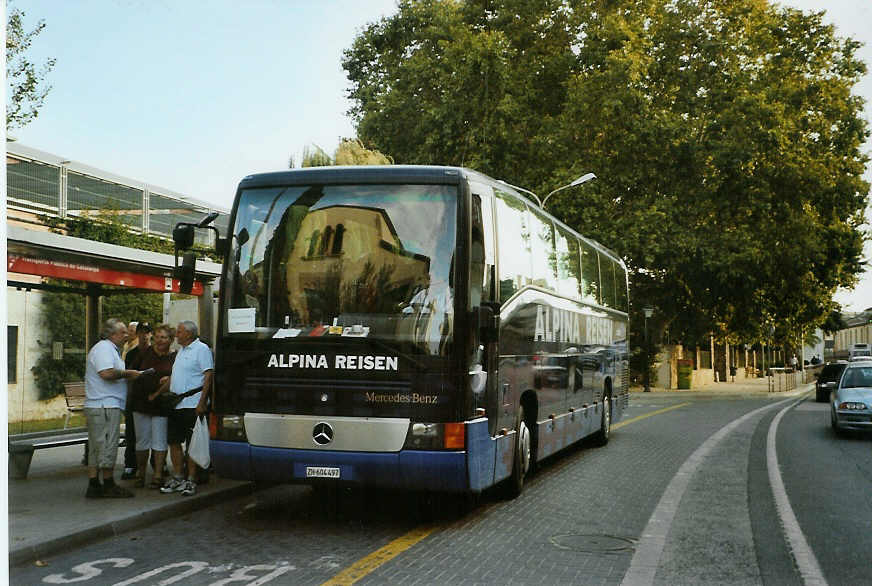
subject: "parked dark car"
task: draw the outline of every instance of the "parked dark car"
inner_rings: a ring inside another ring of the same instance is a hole
[[[831,362],[826,364],[819,375],[815,385],[816,391],[816,402],[826,402],[829,400],[830,392],[836,387],[841,376],[847,364],[846,360],[845,361]],[[834,383],[828,387],[827,383]]]

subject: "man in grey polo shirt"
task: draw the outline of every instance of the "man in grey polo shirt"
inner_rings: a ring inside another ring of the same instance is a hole
[[[108,498],[131,497],[133,493],[115,484],[113,476],[120,434],[120,422],[127,395],[127,384],[125,379],[134,379],[139,376],[139,371],[126,369],[120,353],[122,345],[127,337],[127,327],[121,320],[113,318],[106,321],[101,333],[101,340],[90,349],[87,356],[85,376],[86,397],[84,407],[88,430],[88,472],[89,482],[86,498]],[[102,486],[98,475],[102,470]]]

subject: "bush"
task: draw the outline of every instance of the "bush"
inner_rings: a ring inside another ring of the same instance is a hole
[[[38,399],[43,400],[49,400],[63,392],[63,382],[83,380],[85,372],[85,364],[81,355],[64,355],[62,359],[53,359],[50,345],[48,351],[42,354],[31,369],[35,379],[38,392]]]

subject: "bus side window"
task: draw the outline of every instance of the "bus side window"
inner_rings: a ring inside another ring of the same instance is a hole
[[[577,297],[581,281],[581,272],[578,242],[575,237],[557,225],[556,244],[556,258],[558,278],[558,290],[560,294],[572,298]]]
[[[531,234],[526,205],[512,196],[495,191],[497,195],[496,204],[496,218],[499,228],[498,234],[499,274],[499,302],[502,303],[531,282]]]
[[[628,291],[626,271],[622,265],[616,262],[615,265],[615,283],[617,303],[617,307],[620,311],[629,312],[628,301]]]
[[[482,205],[481,196],[473,194],[472,198],[471,215],[470,256],[469,265],[470,269],[469,284],[469,308],[479,307],[483,299],[487,299],[484,289],[487,285],[487,273],[485,269],[485,253],[484,232],[482,216]]]
[[[600,254],[600,268],[602,288],[602,304],[611,308],[617,308],[615,292],[614,261],[604,254]]]
[[[496,301],[495,288],[496,272],[495,274],[496,256],[495,249],[493,199],[490,195],[482,196],[482,223],[484,238],[485,264],[484,281],[482,292],[483,301],[492,302]]]
[[[595,248],[586,242],[581,241],[581,267],[582,279],[580,291],[583,300],[586,302],[600,304],[600,282],[598,256]]]
[[[533,257],[533,284],[540,287],[556,292],[558,290],[557,261],[555,253],[554,232],[554,227],[550,219],[541,215],[532,206],[529,210],[530,216],[531,234]]]

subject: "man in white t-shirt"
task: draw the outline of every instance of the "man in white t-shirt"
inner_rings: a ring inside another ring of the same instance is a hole
[[[206,414],[211,390],[214,364],[211,349],[199,339],[197,325],[190,321],[181,321],[176,328],[176,340],[181,347],[177,352],[169,382],[169,392],[183,394],[196,389],[202,390],[182,399],[168,419],[168,441],[173,468],[173,475],[161,489],[164,494],[179,492],[184,496],[193,496],[196,492],[196,463],[190,456],[187,461],[187,480],[184,480],[182,442],[189,446],[192,433],[197,417]]]
[[[115,484],[113,476],[120,434],[120,422],[127,395],[127,379],[135,379],[140,371],[126,369],[120,353],[122,345],[127,337],[127,327],[121,320],[113,318],[106,321],[101,334],[101,340],[90,349],[87,356],[85,376],[86,397],[84,407],[88,430],[88,472],[89,482],[86,498],[108,498],[131,497],[133,493]],[[100,471],[102,471],[102,486],[100,482]]]

